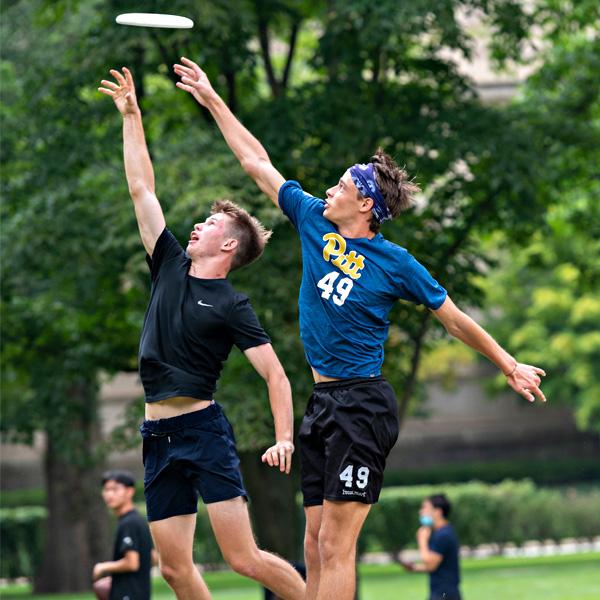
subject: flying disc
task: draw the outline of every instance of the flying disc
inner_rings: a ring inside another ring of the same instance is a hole
[[[188,18],[180,16],[167,14],[147,13],[128,13],[121,14],[116,17],[117,24],[133,26],[180,29],[192,28],[194,24],[192,20]]]

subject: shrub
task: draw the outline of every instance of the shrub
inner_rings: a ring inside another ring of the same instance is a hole
[[[42,534],[46,511],[44,507],[25,507],[21,508],[0,510],[0,577],[11,579],[22,576],[32,577],[41,563],[43,543]]]
[[[600,534],[600,490],[578,491],[574,489],[563,491],[536,487],[530,480],[516,481],[510,480],[494,485],[475,482],[464,484],[386,488],[382,492],[379,503],[373,507],[363,530],[360,548],[366,551],[383,550],[393,554],[410,545],[414,546],[416,530],[418,526],[418,512],[423,498],[434,493],[446,493],[453,505],[451,520],[463,545],[474,546],[486,543],[505,544],[509,542],[520,544],[529,539],[543,540],[548,539],[559,540],[566,537],[590,537]]]

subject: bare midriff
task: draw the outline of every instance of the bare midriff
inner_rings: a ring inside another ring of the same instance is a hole
[[[213,400],[203,400],[191,397],[180,396],[167,398],[167,399],[151,403],[146,403],[145,408],[145,420],[155,420],[175,417],[184,414],[204,409],[212,404]]]
[[[339,378],[335,378],[329,377],[322,375],[315,370],[315,369],[311,367],[312,372],[315,383],[320,383],[327,382],[338,381],[341,379]]]

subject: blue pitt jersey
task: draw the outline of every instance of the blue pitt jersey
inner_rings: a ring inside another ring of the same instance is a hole
[[[338,378],[371,377],[380,375],[384,355],[383,346],[388,334],[389,324],[388,315],[395,301],[403,299],[435,309],[440,308],[448,293],[407,250],[386,240],[380,233],[371,238],[344,238],[339,234],[335,225],[323,216],[325,202],[306,193],[296,181],[286,181],[279,191],[279,205],[299,232],[302,248],[303,274],[299,298],[300,330],[308,363],[321,375]]]

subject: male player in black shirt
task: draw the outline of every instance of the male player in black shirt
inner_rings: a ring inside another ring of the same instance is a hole
[[[93,578],[97,585],[104,581],[100,588],[110,587],[109,600],[146,600],[150,598],[150,572],[154,557],[151,537],[146,520],[138,513],[133,504],[135,480],[130,472],[121,470],[105,472],[102,481],[102,495],[105,503],[119,519],[114,544],[113,561],[98,563],[93,568]]]
[[[151,299],[145,316],[139,351],[140,376],[145,389],[146,419],[142,426],[145,492],[148,520],[159,555],[161,572],[179,599],[202,600],[211,598],[207,586],[193,564],[192,551],[198,496],[202,495],[221,554],[235,571],[255,579],[284,599],[303,599],[306,587],[299,574],[283,559],[257,548],[251,528],[233,432],[220,406],[212,398],[223,363],[235,343],[267,383],[277,442],[264,453],[263,460],[289,474],[293,449],[293,420],[290,384],[246,296],[236,293],[226,278],[231,270],[244,266],[260,256],[270,235],[255,218],[231,202],[216,202],[207,221],[195,225],[185,252],[168,229],[154,187],[154,174],[146,143],[132,75],[128,69],[109,71],[116,81],[103,80],[99,91],[112,97],[123,118],[124,160],[127,180],[152,278]]]

